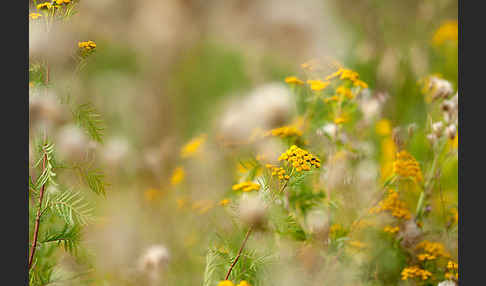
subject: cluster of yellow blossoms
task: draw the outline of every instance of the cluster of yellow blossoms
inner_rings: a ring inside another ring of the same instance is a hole
[[[457,43],[458,39],[458,21],[456,20],[450,20],[445,22],[444,22],[435,33],[432,39],[432,43],[437,46],[442,44],[447,41],[449,41]]]
[[[206,139],[206,136],[207,135],[203,134],[199,136],[194,138],[182,147],[181,152],[181,157],[184,158],[190,157],[196,155],[204,143]]]
[[[173,173],[171,177],[171,183],[172,185],[176,185],[180,183],[184,178],[185,176],[185,172],[183,167],[179,167],[175,168]]]
[[[391,233],[389,234],[394,234],[398,232],[400,230],[399,226],[391,227],[393,226],[385,226],[384,228],[384,232]]]
[[[445,277],[448,279],[453,279],[458,280],[458,265],[457,263],[453,261],[449,261],[447,265],[448,272],[446,272]]]
[[[281,138],[285,138],[295,136],[302,136],[302,132],[295,127],[293,126],[284,126],[282,127],[276,128],[271,130],[266,133],[266,136],[277,136]]]
[[[272,176],[279,176],[277,177],[281,180],[289,180],[290,178],[290,176],[286,174],[286,170],[281,167],[278,167],[270,164],[266,164],[266,167],[272,171]]]
[[[37,5],[37,9],[40,10],[49,10],[53,8],[60,8],[61,5],[66,5],[71,3],[71,0],[56,0],[52,2],[45,2]]]
[[[422,280],[426,280],[430,278],[432,275],[432,273],[417,266],[410,266],[412,267],[407,267],[401,271],[401,277],[402,280],[406,280],[410,278],[414,278],[418,277],[422,279]]]
[[[290,76],[285,78],[285,82],[289,84],[294,84],[303,85],[304,83],[303,81],[294,76]]]
[[[424,252],[425,253],[421,254],[418,255],[418,259],[422,261],[427,259],[430,260],[440,257],[448,258],[450,255],[445,249],[444,245],[442,243],[438,242],[432,242],[425,240],[415,246],[416,251],[417,250],[423,250]]]
[[[83,51],[89,51],[87,52],[94,50],[96,47],[96,43],[90,40],[88,41],[78,42],[78,47]]]
[[[344,67],[339,67],[339,69],[335,72],[325,78],[326,81],[328,81],[339,77],[339,79],[344,80],[349,80],[352,82],[353,86],[355,86],[363,88],[368,88],[368,85],[363,81],[359,79],[359,74],[356,72],[352,70],[343,68]]]
[[[324,89],[328,86],[330,85],[330,83],[329,81],[313,80],[307,80],[307,82],[310,86],[311,90],[316,91],[320,91]]]
[[[42,17],[42,14],[38,13],[30,13],[29,16],[29,18],[34,20],[39,18]]]
[[[379,213],[387,211],[391,213],[391,215],[397,218],[401,219],[405,219],[407,220],[411,218],[410,212],[406,206],[405,202],[401,201],[399,198],[399,194],[393,190],[390,189],[386,198],[379,202],[378,206],[374,207],[375,208],[370,209],[370,213]]]
[[[37,7],[38,10],[48,10],[52,8],[52,6],[50,2],[43,2],[45,3],[38,4]]]
[[[249,182],[244,182],[236,184],[232,186],[232,190],[236,191],[240,190],[244,192],[258,191],[260,189],[260,185],[257,183],[253,183],[255,182],[247,181]]]
[[[234,286],[236,285],[233,282],[229,280],[223,280],[225,281],[220,281],[218,284],[218,286]],[[236,286],[252,286],[247,282],[248,281],[243,280],[241,281]]]
[[[407,178],[411,177],[417,182],[421,182],[423,179],[421,170],[419,164],[413,156],[403,149],[402,151],[398,152],[396,156],[396,159],[393,164],[393,172],[398,175],[402,177]]]
[[[294,167],[296,171],[300,172],[301,171],[309,171],[312,166],[316,168],[320,167],[321,163],[320,159],[315,156],[309,152],[296,146],[297,145],[292,145],[288,150],[280,155],[279,162],[283,160],[289,162]]]

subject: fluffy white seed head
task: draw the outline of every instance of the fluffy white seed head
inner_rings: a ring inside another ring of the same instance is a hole
[[[61,128],[57,134],[57,138],[56,143],[60,156],[65,159],[70,160],[77,161],[82,160],[85,156],[88,149],[89,140],[84,131],[76,126],[72,125],[68,125]]]
[[[253,226],[261,226],[264,221],[266,213],[266,209],[265,204],[261,198],[257,195],[248,195],[241,198],[239,206],[239,212],[241,220],[248,225]]]

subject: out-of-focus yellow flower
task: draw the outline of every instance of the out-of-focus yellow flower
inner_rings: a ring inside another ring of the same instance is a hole
[[[248,181],[249,182],[244,182],[236,184],[232,186],[232,190],[236,191],[240,190],[244,192],[258,191],[260,189],[260,185],[257,183],[252,182]]]
[[[416,245],[415,249],[418,250],[422,250],[427,254],[432,255],[430,256],[449,258],[450,254],[445,250],[445,246],[442,243],[438,242],[431,242],[427,240],[425,240],[420,243]]]
[[[377,134],[384,136],[390,135],[392,131],[391,124],[391,122],[387,119],[380,119],[375,125],[375,130]]]
[[[204,143],[206,139],[206,136],[207,135],[203,134],[199,136],[194,138],[187,143],[187,144],[182,147],[181,152],[181,156],[182,158],[186,158],[194,156],[199,152],[201,147]]]
[[[364,243],[360,241],[356,240],[350,240],[348,243],[348,245],[352,248],[357,250],[361,250],[367,248],[367,244]]]
[[[37,7],[38,10],[48,10],[52,8],[52,7],[51,3],[47,2],[43,2],[45,3],[38,4]]]
[[[401,229],[397,226],[393,227],[394,226],[385,226],[384,228],[384,232],[391,233],[389,234],[394,234],[398,232]]]
[[[247,281],[243,280],[241,281],[240,282],[237,286],[251,286]]]
[[[218,204],[222,206],[226,206],[227,205],[231,202],[230,199],[224,198],[226,199],[222,199]]]
[[[229,280],[223,280],[225,281],[220,281],[218,284],[218,286],[235,286],[233,282]]]
[[[331,83],[327,81],[315,80],[307,80],[307,82],[310,86],[311,90],[316,91],[320,91],[326,88],[326,87]]]
[[[410,278],[421,278],[422,280],[426,280],[430,278],[432,275],[432,273],[417,266],[413,266],[411,267],[406,267],[406,268],[402,270],[401,274],[402,278],[400,279],[405,280],[406,280]]]
[[[392,138],[389,136],[382,140],[381,147],[382,158],[381,159],[382,163],[381,170],[381,180],[385,180],[390,177],[393,173],[393,165],[394,157],[397,148],[395,143]]]
[[[349,120],[345,117],[343,116],[339,116],[335,118],[334,119],[334,123],[338,125],[342,124],[348,121]]]
[[[266,136],[273,136],[277,137],[284,138],[295,136],[302,136],[302,132],[295,127],[296,126],[288,125],[290,126],[285,126],[277,128],[271,130],[266,133]]]
[[[57,5],[61,5],[66,4],[66,5],[72,2],[70,1],[72,0],[55,0],[55,2]]]
[[[148,188],[144,193],[144,197],[146,201],[152,202],[157,200],[161,197],[161,193],[159,190],[152,188]]]
[[[371,208],[369,212],[372,214],[374,213],[389,212],[393,216],[399,219],[403,219],[407,220],[411,218],[411,214],[406,205],[406,203],[400,200],[398,192],[390,189],[387,196],[381,201],[380,201],[376,207]]]
[[[448,20],[443,23],[437,30],[434,34],[432,39],[432,43],[437,46],[442,45],[445,41],[450,41],[457,44],[458,38],[458,21],[456,20]]]
[[[365,82],[361,80],[357,79],[354,82],[353,80],[353,85],[356,86],[360,87],[364,89],[368,88],[368,84]]]
[[[285,78],[285,82],[289,84],[295,84],[300,85],[304,84],[304,82],[296,77],[294,76],[290,76]]]
[[[397,157],[393,165],[393,169],[394,173],[404,178],[412,178],[416,182],[421,182],[423,179],[422,174],[419,163],[416,160],[411,154],[404,150],[397,153]]]
[[[185,172],[183,167],[176,167],[171,177],[171,183],[172,185],[176,185],[180,183],[184,178],[185,176]]]
[[[437,258],[435,255],[433,255],[426,253],[421,253],[423,254],[418,254],[417,257],[419,261],[434,260]]]
[[[38,13],[30,13],[29,16],[29,18],[34,20],[39,18],[42,17],[42,14]]]
[[[353,99],[354,98],[354,94],[352,93],[351,89],[348,88],[343,85],[340,85],[336,90],[336,94],[339,95],[344,96],[349,99]]]
[[[324,99],[325,104],[326,103],[333,102],[333,101],[338,102],[340,98],[337,96],[335,95]]]

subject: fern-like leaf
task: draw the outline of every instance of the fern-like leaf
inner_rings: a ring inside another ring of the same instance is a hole
[[[92,209],[88,203],[84,202],[82,198],[78,192],[73,192],[66,190],[59,195],[49,200],[49,206],[52,211],[56,213],[64,220],[67,225],[73,225],[78,224],[85,225],[92,221],[92,217],[91,213]]]
[[[77,107],[73,112],[73,116],[76,123],[80,126],[85,129],[91,138],[96,141],[101,143],[102,141],[103,133],[105,129],[103,120],[101,118],[100,114],[97,113],[95,109],[92,105],[88,103],[89,104],[83,104]]]
[[[45,237],[41,242],[42,243],[56,242],[59,245],[64,248],[64,250],[74,255],[77,251],[78,244],[80,240],[81,234],[81,230],[80,226],[76,225],[71,226],[65,225],[63,229],[59,232],[55,233],[47,233]]]

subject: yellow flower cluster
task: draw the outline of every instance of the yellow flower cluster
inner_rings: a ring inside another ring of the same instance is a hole
[[[451,20],[444,22],[438,29],[433,36],[432,41],[434,45],[438,46],[442,44],[447,41],[449,41],[457,43],[458,39],[458,21],[456,20]]]
[[[289,84],[296,84],[300,85],[304,84],[304,82],[296,77],[294,76],[290,76],[285,78],[285,82]]]
[[[52,6],[50,2],[43,2],[45,3],[38,4],[37,7],[38,10],[48,10],[52,8]]]
[[[284,160],[292,164],[292,165],[298,172],[303,171],[309,171],[313,165],[315,168],[319,168],[322,162],[317,157],[305,150],[300,148],[293,144],[288,150],[280,155],[279,160],[280,161]]]
[[[230,199],[224,198],[226,199],[222,199],[218,204],[222,206],[224,206],[228,205],[231,201]]]
[[[34,20],[39,18],[42,17],[42,14],[38,13],[30,13],[29,16],[29,18]]]
[[[181,152],[181,157],[184,158],[190,157],[195,155],[199,150],[203,143],[205,142],[206,136],[207,135],[203,134],[191,140],[185,145],[182,147]]]
[[[385,226],[383,230],[388,233],[393,234],[397,233],[400,229],[398,226],[393,227],[391,226]]]
[[[181,167],[177,167],[174,171],[171,177],[171,183],[172,185],[176,185],[180,183],[184,178],[185,176],[185,172],[183,168]]]
[[[401,151],[396,154],[396,159],[393,164],[393,172],[398,175],[402,177],[407,178],[411,177],[417,182],[421,182],[423,179],[422,174],[419,163],[416,160],[411,154],[404,150]]]
[[[423,253],[418,255],[417,256],[418,260],[420,261],[433,260],[437,258],[435,255],[432,255],[427,253]]]
[[[229,280],[223,280],[225,281],[220,281],[218,284],[218,286],[234,286],[236,285],[233,282]],[[243,280],[241,281],[236,286],[252,286],[247,282],[248,281]]]
[[[458,265],[456,262],[452,261],[448,261],[447,267],[448,271],[445,275],[446,278],[449,279],[453,279],[458,280]]]
[[[326,81],[316,80],[307,80],[307,82],[310,86],[311,90],[316,91],[320,91],[324,89],[328,86],[329,86],[330,82]]]
[[[326,77],[325,80],[328,81],[338,77],[342,80],[350,80],[354,86],[360,87],[363,88],[368,88],[368,85],[363,81],[359,79],[359,74],[353,70],[347,69],[340,67],[337,71]]]
[[[59,5],[63,5],[63,4],[67,5],[67,4],[71,3],[71,0],[55,0],[55,4]]]
[[[360,219],[358,220],[353,222],[351,226],[351,229],[354,231],[359,231],[369,227],[375,226],[375,223],[369,220],[365,219]]]
[[[277,177],[281,180],[289,180],[290,178],[290,176],[286,174],[286,170],[281,167],[274,166],[270,164],[266,164],[266,167],[272,171],[272,176],[279,176]]]
[[[260,189],[260,185],[257,183],[253,183],[255,182],[247,181],[249,182],[244,182],[236,184],[232,186],[232,190],[236,191],[241,190],[244,192],[258,191]]]
[[[348,88],[342,85],[336,89],[336,94],[344,96],[349,99],[353,99],[354,98],[354,94],[352,93],[351,89]]]
[[[334,120],[334,123],[338,125],[342,124],[348,121],[348,119],[346,117],[340,116],[338,118],[337,116]]]
[[[401,201],[399,198],[398,192],[396,192],[390,189],[386,198],[379,202],[378,206],[374,207],[375,208],[370,209],[370,213],[379,213],[387,211],[391,213],[391,215],[397,218],[401,219],[405,219],[407,220],[411,218],[410,212],[406,206],[405,202]]]
[[[277,128],[271,130],[266,133],[266,136],[277,136],[281,138],[285,138],[295,136],[301,136],[302,134],[302,132],[295,127],[293,126],[285,126]]]
[[[429,279],[432,275],[432,273],[417,266],[413,266],[411,267],[407,267],[402,270],[401,275],[402,276],[401,278],[402,280],[406,280],[410,278],[414,278],[419,277],[423,280],[425,280]]]
[[[390,135],[392,131],[391,123],[389,120],[385,119],[382,119],[378,121],[375,126],[375,130],[378,135],[385,136]]]
[[[431,257],[431,256],[435,258],[439,257],[443,257],[447,258],[451,255],[446,251],[444,246],[442,243],[438,242],[432,242],[425,240],[416,245],[416,250],[422,250]]]
[[[86,51],[91,51],[95,49],[96,47],[96,43],[90,40],[88,41],[78,42],[78,46],[81,50]]]

